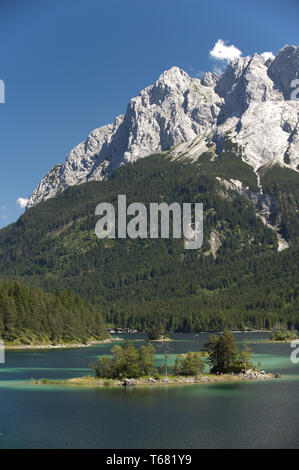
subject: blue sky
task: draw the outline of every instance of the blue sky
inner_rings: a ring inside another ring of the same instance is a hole
[[[233,0],[224,1],[171,0],[0,0],[0,79],[4,81],[6,89],[5,103],[0,105],[0,154],[1,158],[0,195],[0,227],[15,221],[23,211],[15,202],[19,197],[27,198],[48,170],[55,164],[63,161],[70,150],[87,136],[92,129],[113,121],[115,116],[125,111],[129,99],[137,94],[141,89],[155,81],[162,71],[174,65],[181,67],[193,77],[220,65],[221,61],[210,58],[209,53],[219,38],[242,51],[242,55],[251,55],[255,52],[271,51],[275,54],[285,44],[298,44],[299,0],[252,0],[248,2]]]

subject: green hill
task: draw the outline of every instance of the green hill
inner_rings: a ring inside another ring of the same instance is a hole
[[[150,325],[162,323],[167,329],[183,330],[235,328],[268,328],[281,319],[291,326],[299,326],[298,299],[298,274],[299,258],[296,232],[283,232],[290,244],[289,250],[277,253],[277,235],[257,217],[255,208],[249,200],[236,192],[225,189],[215,178],[217,172],[224,177],[236,158],[227,154],[214,163],[206,156],[197,163],[172,162],[165,156],[155,155],[124,166],[117,170],[110,179],[102,182],[91,182],[70,188],[55,198],[43,202],[24,213],[17,222],[0,231],[0,276],[4,279],[8,277],[19,279],[24,283],[39,286],[50,292],[60,289],[69,289],[100,308],[109,324],[142,329]],[[200,250],[185,250],[182,239],[147,239],[97,240],[94,230],[98,217],[94,216],[95,208],[100,202],[112,202],[116,207],[118,194],[127,194],[127,202],[168,202],[202,202],[204,206],[204,244]],[[254,191],[256,184],[255,175],[249,167],[238,160],[241,177]],[[278,206],[275,217],[285,218],[284,207]],[[211,232],[220,242],[211,250]],[[268,183],[269,192],[276,193]]]
[[[29,344],[85,342],[92,339],[99,340],[107,337],[103,319],[100,312],[77,295],[64,291],[58,291],[53,294],[47,293],[37,287],[31,286],[25,286],[15,281],[9,280],[0,284],[0,336],[6,343],[23,344]]]

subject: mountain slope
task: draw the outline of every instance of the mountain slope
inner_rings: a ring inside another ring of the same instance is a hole
[[[216,158],[212,154],[195,163],[175,162],[165,155],[157,155],[126,165],[114,172],[110,179],[100,182],[91,182],[69,188],[57,197],[42,202],[29,210],[14,224],[0,231],[0,272],[2,277],[22,278],[23,282],[39,285],[52,292],[58,287],[71,289],[102,308],[109,323],[125,326],[143,328],[155,322],[163,322],[168,329],[195,329],[269,327],[280,319],[298,326],[298,233],[288,234],[289,249],[278,254],[277,234],[263,223],[252,200],[220,182],[228,179],[234,167],[235,174],[253,198],[258,196],[256,175],[251,168],[227,148]],[[184,250],[183,240],[174,239],[164,240],[137,239],[98,240],[93,232],[97,219],[94,215],[96,205],[101,202],[116,203],[118,194],[126,194],[129,202],[204,202],[204,246],[199,250]],[[274,193],[277,182],[271,187],[274,177],[268,174],[267,186]],[[297,186],[298,173],[290,172]]]
[[[273,61],[266,61],[259,55],[237,59],[227,66],[227,70],[220,76],[208,72],[202,79],[192,78],[177,66],[165,71],[154,84],[141,91],[139,95],[131,100],[125,114],[118,116],[113,124],[106,125],[91,132],[87,139],[72,150],[63,164],[56,165],[42,180],[28,201],[28,207],[32,207],[41,201],[53,197],[71,186],[93,180],[100,181],[108,176],[119,166],[136,160],[157,152],[173,150],[174,157],[183,155],[187,159],[198,159],[212,144],[216,145],[217,151],[221,150],[226,136],[230,132],[230,138],[243,149],[242,159],[256,171],[265,164],[277,164],[297,170],[299,163],[299,101],[291,101],[291,81],[297,77],[299,58],[299,47],[287,46],[281,50]]]

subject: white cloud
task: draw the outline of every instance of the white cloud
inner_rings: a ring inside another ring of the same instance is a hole
[[[269,59],[274,60],[275,56],[272,52],[265,52],[261,54],[261,56],[266,62]]]
[[[212,71],[218,75],[220,75],[224,72],[227,65],[226,63],[222,63],[220,64],[213,64],[212,69]]]
[[[16,202],[20,207],[21,208],[25,208],[28,202],[28,199],[21,197],[19,198],[18,198]]]
[[[218,39],[213,48],[209,53],[211,58],[218,60],[224,60],[228,62],[232,61],[233,59],[241,57],[242,53],[238,48],[233,45],[227,46],[225,42],[221,39]]]
[[[4,205],[2,205],[1,208],[1,210],[5,210],[8,208]]]

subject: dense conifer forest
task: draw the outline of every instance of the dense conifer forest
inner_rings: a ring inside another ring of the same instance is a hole
[[[19,344],[40,344],[47,343],[51,344],[77,342],[83,343],[88,341],[105,339],[107,335],[102,315],[99,310],[88,303],[78,296],[66,291],[58,291],[53,294],[47,293],[35,286],[25,286],[15,281],[9,280],[0,284],[0,336],[5,342]]]
[[[43,202],[24,213],[17,222],[0,231],[0,275],[2,279],[13,278],[27,285],[40,287],[55,294],[51,299],[61,302],[64,294],[56,294],[56,290],[68,290],[79,295],[102,311],[108,324],[112,326],[136,328],[142,330],[155,325],[167,330],[210,330],[258,328],[270,328],[279,321],[284,321],[290,327],[299,327],[298,297],[299,293],[299,254],[298,250],[299,228],[298,215],[299,177],[296,172],[279,168],[264,169],[262,179],[265,190],[276,198],[272,216],[277,228],[291,246],[283,252],[277,252],[277,236],[256,214],[256,208],[246,197],[227,189],[216,180],[215,175],[226,176],[234,161],[240,168],[239,176],[252,190],[256,190],[256,177],[251,168],[227,150],[225,154],[219,156],[215,164],[205,156],[196,163],[172,162],[164,155],[151,156],[120,168],[107,181],[91,182],[70,188],[55,198]],[[111,202],[116,208],[118,194],[127,194],[127,203],[141,202],[147,205],[151,202],[202,202],[204,206],[204,242],[201,250],[185,250],[183,239],[97,239],[94,232],[96,222],[95,209],[100,202]],[[62,328],[58,320],[58,309],[54,309],[57,326],[49,330],[49,323],[45,328],[46,335],[61,335]],[[81,303],[80,308],[74,309],[72,324],[77,332],[81,311],[92,309]],[[211,233],[216,234],[220,242],[213,252],[211,248]],[[76,301],[69,295],[70,304],[66,310],[71,318]],[[31,318],[38,318],[38,303]],[[86,336],[92,330],[86,326]]]

